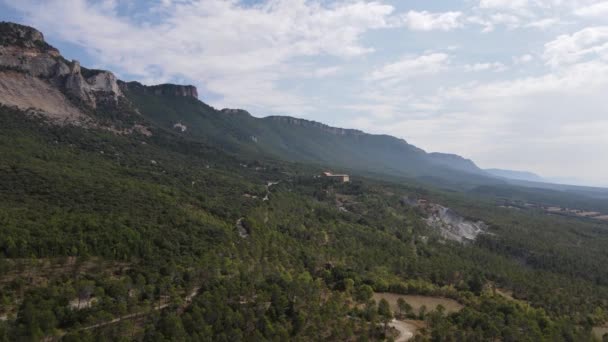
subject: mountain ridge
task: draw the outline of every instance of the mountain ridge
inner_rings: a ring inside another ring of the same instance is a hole
[[[43,34],[34,28],[12,23],[1,23],[0,31],[8,33],[0,46],[0,89],[0,103],[26,110],[36,108],[41,115],[48,111],[51,121],[91,127],[106,127],[117,132],[129,132],[138,131],[153,134],[148,127],[156,126],[184,137],[219,146],[233,153],[259,157],[270,156],[293,162],[313,163],[350,172],[379,173],[402,177],[425,178],[432,182],[440,179],[442,183],[474,185],[501,182],[486,174],[470,160],[453,154],[428,153],[403,139],[387,135],[370,134],[354,129],[334,127],[319,122],[288,116],[270,116],[258,118],[243,110],[233,109],[218,110],[198,99],[198,91],[194,85],[163,84],[147,86],[137,82],[120,81],[111,71],[88,69],[80,66],[78,61],[69,61],[61,56],[58,50],[45,42]],[[55,101],[49,101],[47,96],[39,96],[35,101],[13,89],[31,89],[30,94],[54,94]]]
[[[542,177],[534,173],[526,171],[522,171],[501,169],[492,168],[490,169],[483,170],[496,176],[514,180],[518,180],[547,183],[548,181]]]

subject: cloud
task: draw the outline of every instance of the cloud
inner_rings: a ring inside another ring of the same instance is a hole
[[[468,22],[483,26],[483,32],[487,33],[493,31],[498,27],[503,26],[511,30],[525,28],[530,28],[542,30],[549,30],[561,25],[572,24],[567,18],[572,17],[574,11],[585,3],[596,0],[572,0],[568,1],[560,0],[480,0],[477,6],[473,7],[471,13],[467,18]]]
[[[525,55],[517,56],[512,58],[514,64],[519,65],[521,65],[529,63],[533,61],[535,57],[530,54],[523,54]]]
[[[597,27],[588,27],[574,33],[570,34],[561,35],[552,41],[545,44],[543,57],[548,65],[555,67],[565,64],[575,63],[587,57],[596,57],[601,59],[608,60],[608,26],[599,26]]]
[[[449,63],[449,55],[442,53],[433,53],[419,56],[407,56],[396,62],[385,65],[373,71],[368,75],[367,80],[374,81],[388,80],[391,81],[400,81],[423,75],[436,74],[446,69]]]
[[[505,71],[509,68],[508,67],[502,63],[498,62],[493,62],[489,63],[482,63],[468,64],[464,66],[465,71],[470,72],[490,71],[497,72],[501,72]]]
[[[479,25],[483,26],[482,33],[489,33],[494,31],[497,26],[505,26],[509,29],[513,30],[522,26],[522,19],[518,16],[513,14],[500,12],[498,13],[493,13],[489,15],[476,15],[467,17],[467,21],[470,23]]]
[[[604,1],[606,2],[601,2],[587,6],[579,8],[575,11],[575,14],[582,17],[591,17],[604,18],[608,17],[608,1]]]
[[[569,65],[559,70],[553,70],[542,75],[487,82],[476,82],[439,89],[434,97],[412,94],[404,96],[401,89],[385,92],[377,105],[358,109],[362,112],[354,122],[358,128],[399,136],[430,151],[457,152],[467,157],[471,157],[483,167],[504,167],[531,170],[547,176],[576,175],[597,183],[607,184],[605,174],[598,171],[606,168],[605,162],[598,160],[608,145],[608,137],[605,133],[606,124],[605,111],[598,110],[598,104],[603,102],[608,84],[608,64],[594,60]],[[420,101],[434,104],[415,108],[409,105]],[[366,116],[365,111],[376,114]],[[391,114],[383,116],[376,112]]]
[[[426,11],[410,11],[403,16],[403,20],[405,24],[410,30],[419,31],[430,31],[434,30],[447,31],[463,27],[463,23],[460,18],[464,15],[460,12],[431,13]]]
[[[333,66],[331,67],[325,67],[319,68],[313,71],[312,75],[315,77],[319,78],[323,78],[337,74],[342,68],[339,66]]]
[[[480,8],[489,9],[519,9],[527,7],[529,4],[529,0],[480,0],[479,5]]]
[[[558,94],[567,93],[571,95],[584,93],[596,89],[600,89],[608,84],[608,64],[597,61],[590,61],[590,62],[575,64],[558,72],[550,73],[539,76],[514,79],[514,80],[501,81],[479,84],[471,84],[453,88],[444,91],[444,97],[455,99],[462,99],[468,101],[474,101],[488,99],[496,100],[500,98],[529,97],[544,94]]]
[[[529,23],[524,26],[527,27],[536,28],[541,30],[545,30],[555,26],[561,23],[561,20],[558,18],[546,18],[538,20]]]

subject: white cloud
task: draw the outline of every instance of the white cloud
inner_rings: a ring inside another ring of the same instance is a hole
[[[505,64],[498,62],[490,62],[488,63],[482,63],[468,64],[464,66],[465,71],[472,72],[490,71],[497,72],[502,72],[507,70],[508,68]]]
[[[535,57],[530,54],[524,54],[524,55],[513,57],[513,63],[517,65],[521,65],[529,63],[533,61]]]
[[[373,71],[368,75],[367,79],[373,81],[387,80],[394,81],[406,80],[418,76],[438,73],[446,69],[449,63],[449,55],[442,53],[433,53],[419,56],[407,56],[396,62],[385,65]]]
[[[587,6],[579,8],[575,11],[576,15],[584,17],[591,17],[604,18],[608,17],[608,1],[604,1],[606,2],[601,2]]]
[[[545,44],[543,57],[548,65],[555,67],[565,64],[577,62],[587,57],[596,57],[602,59],[608,59],[608,26],[601,26],[597,27],[588,27],[572,34],[561,35],[554,40]]]
[[[482,33],[489,33],[494,31],[497,26],[504,26],[510,29],[516,29],[522,25],[522,19],[518,16],[513,14],[500,12],[498,13],[493,13],[489,15],[476,15],[467,17],[467,21],[470,23],[479,25],[483,26]]]
[[[425,11],[417,12],[419,11],[410,11],[404,15],[403,19],[406,26],[410,29],[416,31],[430,31],[434,30],[449,31],[463,26],[461,19],[463,14],[459,12],[432,13]]]
[[[561,20],[558,18],[546,18],[538,20],[529,23],[524,26],[527,27],[536,28],[542,30],[546,30],[555,26],[556,25],[560,24]]]
[[[467,18],[469,22],[483,26],[483,32],[493,32],[498,26],[503,26],[511,30],[522,28],[533,28],[541,30],[546,30],[573,23],[565,19],[573,16],[575,9],[580,7],[582,3],[586,3],[593,0],[571,0],[567,1],[561,0],[480,0],[477,6],[473,7],[471,14]]]
[[[337,74],[342,68],[338,66],[333,66],[331,67],[325,67],[319,68],[313,71],[312,75],[315,77],[319,78],[323,78]]]
[[[479,84],[471,84],[459,87],[452,88],[444,91],[444,96],[451,98],[455,98],[473,101],[475,100],[522,97],[526,97],[550,93],[556,94],[558,93],[579,94],[587,92],[593,89],[600,89],[608,84],[608,64],[596,61],[592,61],[573,65],[558,72],[545,74],[541,76],[521,78],[512,80],[494,82]]]
[[[479,5],[480,8],[489,9],[519,9],[527,7],[529,4],[528,0],[480,0]]]

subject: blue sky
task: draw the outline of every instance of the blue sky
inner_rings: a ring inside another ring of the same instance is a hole
[[[576,179],[591,184],[608,186],[608,111],[604,98],[608,90],[608,0],[451,0],[447,1],[365,0],[246,0],[0,0],[0,18],[34,26],[44,32],[48,41],[60,49],[67,58],[78,59],[86,66],[112,70],[124,80],[137,80],[149,84],[164,82],[188,83],[198,86],[201,100],[218,107],[244,108],[257,116],[284,114],[307,118],[338,126],[398,136],[428,151],[453,152],[472,159],[480,166],[533,171],[552,179]]]

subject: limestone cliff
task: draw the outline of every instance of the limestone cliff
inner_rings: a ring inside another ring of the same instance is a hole
[[[166,96],[190,97],[198,99],[198,94],[196,86],[188,85],[164,84],[149,86],[144,85],[138,82],[119,82],[120,87],[125,90],[137,90],[142,92],[146,94],[150,94]]]
[[[1,22],[0,27],[0,81],[5,86],[0,88],[0,103],[11,105],[26,109],[25,104],[15,100],[14,94],[9,96],[6,89],[8,85],[7,79],[15,80],[19,78],[18,83],[27,88],[35,89],[40,87],[39,80],[43,81],[66,95],[71,96],[80,101],[87,107],[94,109],[101,103],[117,103],[122,94],[117,82],[117,78],[111,72],[81,68],[77,61],[69,61],[63,58],[58,50],[46,43],[42,33],[33,28],[13,23]],[[42,104],[35,109],[52,112],[57,114],[66,108],[53,108],[53,104]],[[63,104],[59,107],[73,107],[73,104]],[[38,84],[33,84],[35,77]],[[14,72],[23,74],[18,76]]]
[[[320,129],[328,133],[336,135],[342,135],[361,136],[366,134],[361,131],[353,129],[347,129],[334,127],[323,124],[315,121],[311,121],[287,116],[270,116],[265,119],[268,120],[285,123],[296,126],[307,127],[311,127],[315,128]]]

